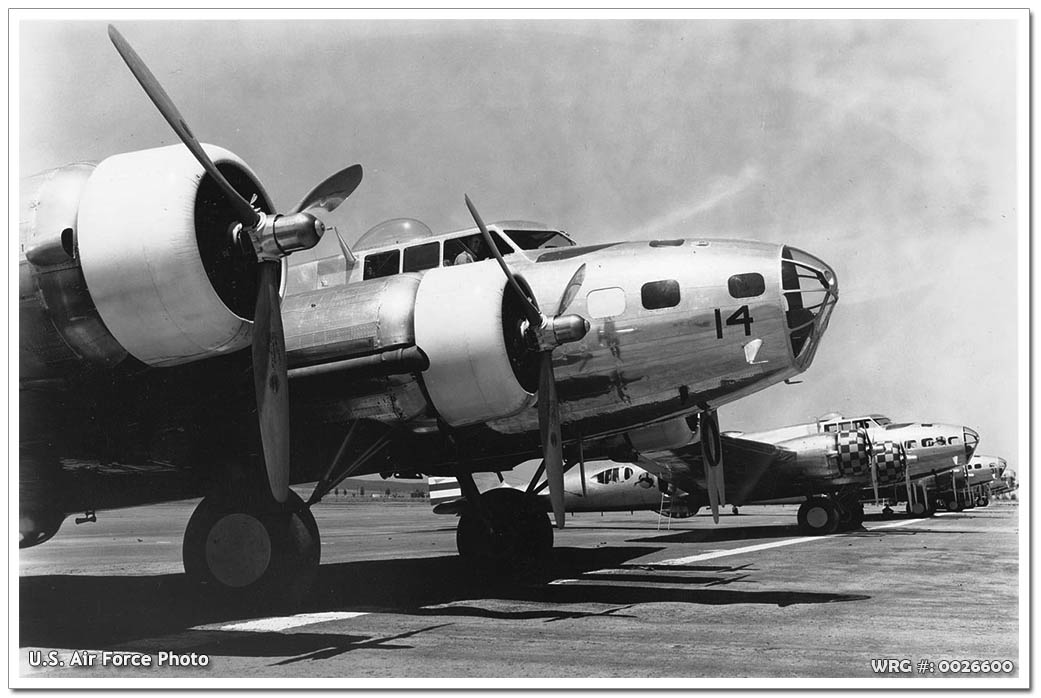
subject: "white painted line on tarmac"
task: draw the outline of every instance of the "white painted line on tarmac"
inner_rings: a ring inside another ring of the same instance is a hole
[[[369,614],[362,612],[323,612],[321,613],[312,613],[298,614],[291,616],[263,618],[220,626],[216,628],[202,626],[192,629],[250,632],[277,632],[308,625],[338,620],[351,619]]]
[[[722,557],[792,545],[800,543],[828,539],[837,536],[809,536],[731,549],[712,550],[697,555],[644,563],[648,565],[679,566],[700,561],[714,559]],[[922,520],[920,519],[907,519],[872,527],[866,531],[870,532],[875,530],[902,526]],[[584,583],[582,579],[567,578],[550,581],[549,585],[556,585],[579,584]],[[612,568],[605,568],[584,573],[585,574],[618,574],[620,570]]]
[[[806,542],[826,540],[836,536],[806,536],[796,538],[731,549],[713,551],[686,557],[653,562],[648,564],[676,566],[738,554],[754,552]],[[901,526],[921,521],[921,519],[909,519],[876,526],[866,530],[870,532],[876,530]]]

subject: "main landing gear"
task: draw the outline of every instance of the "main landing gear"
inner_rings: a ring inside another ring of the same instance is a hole
[[[183,561],[188,580],[221,601],[281,607],[294,606],[300,602],[316,576],[320,559],[320,537],[314,517],[299,496],[290,491],[286,504],[251,502],[245,499],[207,497],[201,501],[188,523],[183,542]]]
[[[797,517],[800,531],[805,535],[827,535],[840,531],[855,530],[861,528],[864,517],[863,505],[858,501],[844,502],[840,500],[826,497],[811,497],[800,506]]]
[[[536,573],[552,551],[553,533],[549,518],[536,496],[518,490],[502,488],[491,490],[479,496],[478,507],[470,506],[461,514],[457,530],[457,547],[461,558],[489,572],[522,573]]]

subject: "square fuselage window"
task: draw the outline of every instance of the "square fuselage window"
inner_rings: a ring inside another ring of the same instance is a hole
[[[650,310],[674,307],[680,303],[680,290],[678,282],[674,280],[663,280],[646,283],[641,287],[641,299],[643,307]]]
[[[728,281],[728,288],[731,296],[735,298],[740,298],[753,297],[761,295],[765,292],[765,281],[763,276],[758,273],[745,273],[731,276]]]

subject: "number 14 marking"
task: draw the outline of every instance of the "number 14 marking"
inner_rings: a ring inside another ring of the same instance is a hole
[[[751,325],[754,321],[750,314],[748,305],[744,305],[728,317],[725,322],[726,326],[737,325],[743,325],[745,336],[751,336]],[[720,309],[714,309],[715,318],[716,334],[718,339],[723,339],[723,328],[724,324]]]

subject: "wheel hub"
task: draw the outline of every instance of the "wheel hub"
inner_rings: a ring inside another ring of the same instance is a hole
[[[823,507],[819,506],[814,506],[808,510],[806,518],[808,524],[814,528],[823,528],[827,525],[829,518],[828,511]]]
[[[245,587],[261,578],[271,562],[272,546],[268,531],[259,519],[244,513],[231,513],[220,518],[211,528],[205,542],[206,563],[214,577],[224,585],[236,588]]]

